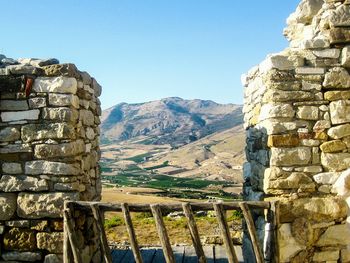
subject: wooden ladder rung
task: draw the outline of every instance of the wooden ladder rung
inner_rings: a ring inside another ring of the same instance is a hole
[[[130,214],[129,208],[127,203],[122,203],[121,206],[125,221],[127,230],[129,236],[130,242],[134,257],[136,263],[143,263],[141,253],[137,240],[133,225]]]
[[[227,254],[229,263],[238,263],[238,261],[231,238],[228,225],[226,219],[225,214],[225,210],[223,209],[223,205],[219,203],[215,203],[213,204],[217,219],[222,233],[223,239]]]
[[[183,203],[183,210],[188,222],[188,226],[189,228],[192,241],[194,247],[198,258],[198,262],[203,263],[207,263],[206,259],[202,245],[200,239],[197,226],[194,217],[192,209],[190,204],[188,203]]]
[[[103,252],[103,256],[106,263],[112,263],[112,261],[111,252],[109,248],[107,239],[106,234],[104,229],[103,218],[105,217],[103,217],[99,208],[98,204],[91,204],[91,208],[95,222],[99,231],[100,237],[101,247]]]
[[[164,254],[165,259],[167,263],[175,263],[175,259],[173,253],[169,239],[164,223],[162,216],[162,213],[160,208],[159,205],[150,205],[151,210],[153,215],[158,233],[162,246]]]
[[[241,205],[240,206],[247,224],[248,231],[250,236],[253,248],[257,263],[264,263],[264,258],[262,250],[258,239],[256,230],[255,226],[251,213],[247,204],[243,202],[239,204]]]

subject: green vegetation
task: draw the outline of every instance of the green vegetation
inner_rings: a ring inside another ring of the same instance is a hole
[[[158,169],[169,166],[169,161],[166,161],[162,164],[150,167],[145,168],[145,170],[151,170]]]
[[[138,155],[125,159],[126,160],[135,161],[133,162],[139,163],[144,162],[144,159],[148,157],[152,156],[153,153],[151,152],[147,152],[149,153],[146,153]]]
[[[120,217],[119,216],[115,216],[109,219],[106,219],[104,223],[105,228],[108,229],[119,226],[124,224],[124,220]]]

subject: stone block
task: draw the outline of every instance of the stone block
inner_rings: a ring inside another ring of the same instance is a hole
[[[79,112],[75,109],[71,109],[67,107],[60,107],[58,108],[43,108],[43,112],[42,113],[43,119],[49,120],[53,120],[61,122],[67,122],[76,123],[79,117]]]
[[[0,111],[17,111],[28,110],[28,104],[26,100],[1,100],[0,103]]]
[[[291,229],[291,224],[282,224],[278,229],[278,234],[279,254],[279,258],[280,262],[289,262],[300,252],[306,249],[306,246],[302,245],[296,241],[296,240],[293,236]]]
[[[64,201],[71,200],[78,200],[80,194],[71,192],[69,193],[58,192],[56,193],[37,194],[35,193],[32,194],[28,193],[19,193],[17,201],[17,213],[19,217],[25,218],[34,219],[46,217],[53,218],[57,218],[62,217]]]
[[[268,136],[268,144],[267,142],[268,147],[294,147],[299,145],[299,138],[297,135],[293,134],[286,134],[284,135],[272,135]]]
[[[17,153],[28,153],[32,152],[32,149],[30,145],[26,144],[9,144],[0,148],[0,154]]]
[[[350,15],[349,17],[350,11],[350,6],[342,4],[343,5],[339,5],[336,9],[331,10],[329,18],[329,23],[331,27],[350,27]]]
[[[9,250],[28,251],[32,251],[37,249],[36,243],[36,239],[34,231],[26,229],[18,228],[12,228],[7,232],[5,233],[3,237],[3,241],[4,249]]]
[[[10,122],[26,120],[38,120],[40,112],[38,109],[32,109],[34,110],[21,111],[1,112],[1,118],[3,122]]]
[[[70,94],[58,94],[50,93],[49,96],[49,105],[56,106],[73,106],[73,107],[78,109],[79,107],[79,99],[76,95]]]
[[[42,108],[47,106],[46,99],[45,97],[34,97],[36,98],[32,98],[28,100],[29,104],[29,107],[32,109]]]
[[[0,191],[7,192],[12,192],[27,191],[25,190],[32,191],[44,191],[49,190],[48,184],[47,184],[46,180],[40,179],[37,178],[24,175],[15,175],[17,176],[9,175],[3,175],[0,180]]]
[[[340,255],[340,251],[338,250],[330,250],[332,251],[326,250],[328,251],[315,252],[314,256],[313,257],[313,261],[316,262],[324,262],[333,261],[338,262],[339,257]]]
[[[349,100],[350,98],[350,91],[326,91],[324,95],[325,100],[333,101],[342,100]]]
[[[318,198],[315,197],[311,198],[302,198],[291,201],[289,200],[280,200],[280,219],[281,223],[293,222],[295,219],[304,217],[306,219],[311,220],[315,223],[325,222],[329,222],[343,218],[347,217],[348,208],[346,202],[341,198],[336,197],[332,197]]]
[[[321,236],[317,243],[316,242],[316,246],[320,247],[329,246],[347,246],[350,242],[350,232],[349,227],[345,224],[339,224],[341,225],[336,225],[328,227],[326,230]]]
[[[20,163],[3,163],[2,166],[2,170],[4,174],[19,174],[23,172],[22,167]]]
[[[295,69],[296,74],[303,75],[321,75],[325,73],[325,69],[323,68],[307,67],[299,67]]]
[[[82,140],[79,140],[67,143],[55,144],[41,144],[35,145],[34,152],[34,156],[39,159],[51,158],[56,157],[69,157],[77,155],[83,153],[85,149],[84,141]]]
[[[341,261],[339,262],[345,263],[350,262],[350,249],[342,249],[340,252],[340,259]]]
[[[267,72],[272,69],[274,68],[280,70],[290,70],[294,69],[294,66],[299,66],[303,64],[303,60],[302,62],[301,60],[299,65],[294,65],[294,61],[290,60],[288,56],[277,54],[273,54],[275,55],[269,55],[261,64],[260,62],[259,68],[260,72]]]
[[[91,111],[87,110],[80,110],[79,113],[79,119],[82,121],[83,125],[92,126],[94,125],[94,115]]]
[[[349,168],[350,166],[350,153],[322,153],[321,156],[321,162],[324,167],[329,171],[334,172],[341,171]]]
[[[45,66],[43,68],[44,71],[47,76],[59,76],[72,77],[78,79],[80,78],[80,74],[77,68],[74,64],[68,63],[64,63],[66,64],[60,64]]]
[[[323,83],[323,87],[326,88],[333,88],[346,89],[350,87],[350,76],[348,72],[344,68],[340,67],[335,67],[331,69],[326,73],[324,82]]]
[[[22,140],[25,142],[30,142],[35,140],[56,139],[74,139],[76,135],[76,133],[73,125],[65,123],[46,123],[44,124],[30,124],[22,126],[21,132],[22,134]]]
[[[316,183],[324,185],[332,185],[336,182],[340,175],[340,173],[336,172],[323,172],[325,173],[320,173],[313,176],[314,179]]]
[[[340,50],[335,48],[330,49],[314,50],[313,53],[314,55],[320,58],[339,58],[340,54]]]
[[[295,116],[295,112],[293,108],[290,104],[266,104],[261,107],[261,109],[259,119],[259,121],[262,121],[266,119],[273,118],[291,118]]]
[[[308,101],[315,100],[315,96],[313,93],[306,91],[287,91],[270,89],[264,93],[263,97],[262,102],[287,102],[304,101]]]
[[[81,170],[79,165],[74,163],[75,164],[48,161],[42,160],[35,160],[37,161],[32,161],[26,162],[25,167],[25,173],[31,175],[51,174],[58,175],[76,175],[80,174]]]
[[[63,232],[57,232],[49,233],[41,232],[43,233],[38,233],[36,237],[37,241],[37,247],[40,249],[46,250],[50,252],[51,253],[57,253],[55,254],[63,253]]]
[[[25,252],[13,251],[9,251],[11,252],[6,252],[2,253],[2,258],[7,261],[19,261],[32,262],[36,262],[42,260],[42,256],[40,252]]]
[[[75,94],[77,91],[77,81],[75,78],[61,77],[39,77],[35,79],[34,84],[32,89],[36,92],[55,93],[70,93]]]
[[[277,194],[282,190],[297,190],[298,188],[298,192],[311,192],[315,191],[316,186],[312,179],[304,173],[300,172],[291,172],[287,178],[279,178],[276,180],[272,180],[270,177],[266,176],[270,173],[265,173],[264,184],[264,192],[267,194]]]
[[[20,132],[17,128],[13,127],[6,127],[1,129],[0,130],[0,142],[10,142],[15,141],[20,139]]]
[[[337,100],[339,101],[334,101],[330,103],[330,110],[331,120],[332,124],[338,124],[349,123],[350,121],[350,102],[345,100]]]
[[[328,135],[329,136],[334,139],[340,139],[344,137],[350,136],[350,124],[342,124],[344,125],[340,125],[330,128],[327,133]]]
[[[308,164],[311,160],[311,149],[308,147],[297,147],[293,148],[271,148],[271,154],[270,165],[275,166],[287,166],[300,165],[304,165]]]
[[[45,258],[44,263],[61,263],[63,262],[63,258],[62,255],[56,254],[49,254],[45,256]]]
[[[342,152],[342,151],[347,149],[347,147],[345,143],[344,143],[340,140],[332,140],[334,141],[330,141],[323,143],[320,147],[321,151],[327,153],[329,153]]]
[[[98,97],[100,96],[102,92],[102,88],[97,81],[93,78],[92,79],[92,87],[94,91],[95,96]]]
[[[9,193],[0,193],[0,221],[8,220],[12,218],[12,217],[15,213],[16,209],[16,203],[17,197],[15,194]]]
[[[297,118],[307,120],[318,120],[319,118],[319,108],[315,106],[300,106],[302,107],[298,107],[297,110],[296,114]]]
[[[341,63],[343,67],[349,68],[350,66],[350,46],[347,46],[343,48],[342,51]]]
[[[330,43],[332,44],[349,43],[350,43],[350,29],[346,28],[338,27],[336,28],[331,28],[330,31]]]

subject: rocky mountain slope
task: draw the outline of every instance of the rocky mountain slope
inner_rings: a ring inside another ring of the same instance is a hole
[[[201,138],[212,133],[225,130],[242,124],[243,120],[242,109],[242,105],[226,104],[219,104],[209,100],[186,100],[176,97],[171,97],[160,100],[136,104],[121,103],[108,109],[103,112],[101,120],[102,140],[115,141],[122,141],[140,137],[144,139],[143,143],[150,144],[170,144],[173,146],[183,145]]]

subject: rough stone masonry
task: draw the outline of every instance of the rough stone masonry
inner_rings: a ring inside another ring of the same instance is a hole
[[[244,110],[247,133],[247,142],[246,153],[248,161],[244,167],[245,186],[244,193],[246,200],[280,200],[280,214],[278,221],[277,235],[279,258],[279,262],[350,262],[350,232],[346,222],[350,191],[339,196],[334,185],[338,181],[346,189],[350,189],[350,180],[345,180],[347,175],[340,176],[342,172],[350,167],[350,0],[303,0],[287,21],[288,25],[284,32],[291,45],[281,53],[270,55],[261,63],[249,71],[242,79],[245,87]],[[250,241],[245,237],[244,248],[247,263],[251,252]],[[256,223],[260,230],[264,229],[262,215],[255,215]]]
[[[101,111],[99,97],[101,93],[101,86],[87,72],[81,72],[72,64],[61,64],[55,59],[20,59],[16,60],[0,55],[0,110],[1,114],[0,135],[0,262],[61,262],[63,249],[63,225],[62,214],[64,200],[83,200],[87,201],[100,200],[101,192],[100,172],[98,167],[99,153],[99,128]]]

